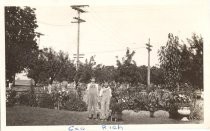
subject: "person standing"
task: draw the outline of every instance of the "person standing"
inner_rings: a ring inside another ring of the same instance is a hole
[[[111,88],[110,88],[108,83],[106,82],[105,81],[104,87],[100,90],[100,94],[99,94],[101,101],[101,112],[100,119],[103,120],[107,120],[109,116],[109,112],[110,100],[112,96]]]
[[[88,119],[91,119],[92,117],[93,114],[93,119],[97,119],[97,114],[96,110],[97,112],[98,97],[98,84],[95,83],[95,78],[92,78],[91,81],[87,86],[87,96],[88,112]],[[92,111],[93,109],[93,113]]]

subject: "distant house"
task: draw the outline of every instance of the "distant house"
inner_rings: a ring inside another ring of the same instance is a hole
[[[34,85],[34,81],[32,79],[28,78],[25,72],[20,72],[22,73],[16,74],[15,83],[15,85],[13,85],[13,90],[14,90],[21,93],[22,92],[26,92],[31,90],[31,86]]]
[[[26,92],[31,90],[31,86],[34,84],[33,80],[23,80],[17,79],[19,80],[15,80],[15,84],[13,88],[13,90],[17,91],[18,92]]]
[[[32,80],[22,80],[18,79],[16,80],[15,81],[15,86],[29,86],[33,84]]]

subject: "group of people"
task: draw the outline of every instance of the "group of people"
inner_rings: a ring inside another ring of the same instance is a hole
[[[95,78],[92,78],[90,83],[87,86],[87,95],[88,113],[88,119],[98,119],[97,115],[98,111],[97,113],[98,101],[100,104],[100,109],[99,116],[100,120],[105,121],[108,119],[110,112],[109,105],[110,107],[110,100],[112,96],[111,88],[109,86],[108,82],[105,82],[99,92],[99,85],[95,83]]]

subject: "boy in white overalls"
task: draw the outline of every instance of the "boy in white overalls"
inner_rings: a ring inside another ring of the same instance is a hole
[[[92,82],[87,85],[87,96],[88,112],[88,118],[91,119],[92,117],[92,113],[93,115],[94,120],[95,119],[97,118],[97,112],[96,114],[97,108],[96,110],[98,103],[98,84],[95,83],[95,78],[92,78],[91,81]],[[93,114],[92,112],[92,107],[93,109]]]
[[[111,92],[111,88],[109,86],[107,82],[106,82],[100,91],[100,94],[99,94],[101,101],[101,112],[100,119],[103,120],[107,120],[109,116],[109,112],[110,100],[112,96]]]

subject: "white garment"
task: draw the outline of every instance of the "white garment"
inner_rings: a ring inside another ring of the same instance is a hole
[[[111,92],[111,88],[109,87],[105,88],[102,88],[100,91],[99,97],[100,95],[101,97],[101,114],[100,119],[103,119],[101,120],[106,119],[109,117],[109,112],[110,100],[112,95]]]
[[[90,83],[87,85],[87,91],[86,89],[87,93],[92,85],[96,86],[97,92],[98,95],[98,91],[99,85],[95,83],[94,84]]]
[[[99,95],[100,96],[102,96],[104,91],[104,93],[107,92],[109,93],[105,95],[109,95],[110,98],[112,95],[111,88],[109,87],[106,88],[101,88]]]
[[[92,113],[94,118],[98,117],[97,116],[96,111],[98,110],[96,109],[98,105],[98,84],[94,83],[89,83],[87,86],[87,96],[88,110],[89,117],[90,119],[92,115]],[[92,107],[93,109],[93,113],[92,112]]]

